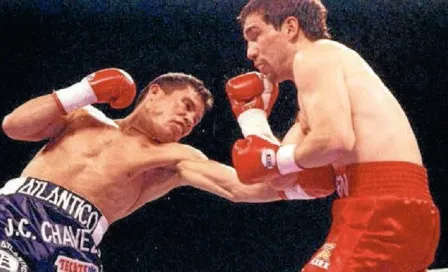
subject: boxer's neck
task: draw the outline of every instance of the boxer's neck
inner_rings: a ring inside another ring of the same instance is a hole
[[[143,137],[150,141],[151,142],[157,143],[161,143],[159,139],[156,138],[158,137],[153,136],[151,132],[149,132],[144,129],[143,129],[141,125],[139,125],[138,119],[136,120],[130,120],[127,118],[125,119],[116,120],[116,121],[119,126],[121,131],[126,134],[132,136],[137,136],[143,138]],[[132,119],[134,118],[129,118]]]

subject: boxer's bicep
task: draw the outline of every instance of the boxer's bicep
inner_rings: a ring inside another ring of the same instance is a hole
[[[300,144],[303,140],[305,136],[305,134],[303,130],[302,123],[299,122],[299,119],[289,130],[285,136],[282,141],[282,145],[291,144]]]
[[[17,134],[13,137],[10,137],[16,140],[32,142],[37,142],[45,140],[54,138],[56,137],[63,131],[67,124],[66,120],[62,117],[57,120],[56,120],[41,130],[33,134]]]
[[[146,171],[152,169],[164,167],[165,168],[170,168],[175,169],[176,165],[180,162],[186,160],[208,160],[208,158],[200,151],[188,145],[177,143],[166,143],[162,144],[152,145],[144,150],[133,158],[133,163],[138,171]]]
[[[325,139],[331,145],[337,147],[352,148],[355,140],[354,131],[352,123],[351,108],[348,91],[345,83],[343,69],[338,57],[329,57],[327,61],[321,61],[307,65],[307,71],[305,72],[295,68],[295,79],[297,83],[304,76],[309,79],[301,86],[301,101],[307,116],[307,123],[312,135]]]
[[[12,139],[26,141],[40,141],[57,136],[67,124],[68,120],[68,116],[62,116],[55,103],[52,95],[45,95],[30,100],[16,108],[3,119],[2,124],[3,131]]]

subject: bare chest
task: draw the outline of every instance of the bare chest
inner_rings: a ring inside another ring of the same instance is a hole
[[[114,128],[102,127],[87,127],[66,131],[59,137],[51,141],[37,154],[32,163],[37,165],[40,170],[51,167],[52,171],[70,172],[70,175],[75,176],[78,174],[87,174],[90,176],[100,176],[104,179],[108,180],[113,179],[132,179],[145,169],[139,169],[140,162],[147,153],[151,146],[145,146]]]

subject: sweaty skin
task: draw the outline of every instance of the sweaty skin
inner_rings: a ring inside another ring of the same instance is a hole
[[[98,207],[110,223],[126,216],[145,204],[163,195],[180,184],[180,180],[175,168],[176,164],[183,160],[207,160],[206,156],[192,147],[174,142],[190,133],[193,126],[197,124],[204,114],[204,106],[199,95],[191,89],[176,91],[170,97],[159,99],[157,103],[146,106],[145,102],[124,119],[111,120],[90,105],[65,116],[60,116],[51,94],[36,98],[22,105],[6,117],[3,123],[4,131],[13,139],[30,141],[51,140],[33,157],[20,176],[29,176],[50,181],[81,195]],[[158,120],[162,124],[157,128],[166,139],[171,139],[169,143],[159,143],[148,135],[146,125],[152,120]],[[215,187],[216,194],[226,194],[225,190]],[[153,97],[162,97],[160,90]]]
[[[106,117],[99,111],[90,105],[62,117],[53,98],[49,94],[31,100],[20,106],[3,119],[3,128],[7,135],[15,140],[32,141],[50,140],[34,157],[22,172],[21,176],[51,181],[84,197],[98,208],[110,224],[130,214],[145,204],[164,195],[174,188],[181,186],[190,186],[207,191],[234,202],[245,201],[249,202],[274,201],[279,199],[278,193],[267,185],[246,186],[239,181],[233,168],[207,159],[205,155],[193,147],[175,142],[189,134],[204,116],[204,105],[199,95],[190,87],[184,90],[173,91],[171,95],[166,95],[155,85],[150,88],[150,95],[128,116],[123,119],[113,120]],[[211,180],[207,175],[220,174]]]
[[[188,153],[193,153],[188,146],[175,143],[161,144],[150,142],[146,139],[136,139],[117,128],[97,120],[86,112],[82,111],[74,115],[70,123],[60,135],[41,149],[23,171],[22,176],[29,176],[51,181],[83,196],[100,209],[109,222],[113,222],[127,215],[146,202],[156,199],[178,185],[173,178],[175,171],[165,168],[183,157],[188,158]],[[163,154],[170,153],[169,157],[163,158]]]
[[[294,65],[296,84],[299,90],[298,95],[299,106],[303,111],[303,130],[312,129],[307,123],[312,123],[316,130],[323,121],[318,112],[330,108],[341,112],[341,116],[333,116],[328,122],[334,121],[336,127],[339,121],[351,120],[351,124],[347,124],[347,128],[352,127],[356,140],[352,150],[336,161],[336,163],[347,164],[374,161],[406,161],[422,165],[422,160],[415,135],[405,114],[398,102],[388,89],[363,59],[355,52],[342,45],[332,41],[324,40],[314,44],[309,50],[295,56],[295,61]],[[321,75],[315,80],[310,77],[312,71]],[[307,117],[317,112],[318,117],[311,120]],[[326,90],[326,85],[335,86]],[[319,88],[320,93],[312,91]],[[344,134],[351,134],[347,130]],[[331,69],[325,68],[332,65]],[[308,109],[313,112],[308,114]],[[326,96],[321,98],[317,96]]]
[[[246,17],[243,31],[247,44],[247,57],[254,62],[254,66],[273,82],[293,81],[297,89],[299,113],[294,124],[283,139],[282,144],[296,144],[294,156],[297,164],[306,168],[313,168],[332,164],[336,170],[341,166],[356,163],[379,161],[403,161],[422,165],[422,160],[415,136],[404,112],[396,99],[364,60],[354,51],[339,43],[328,40],[311,41],[305,38],[303,32],[298,31],[297,21],[291,28],[287,21],[280,30],[276,30],[273,26],[265,23],[259,14],[255,13]],[[225,168],[208,167],[206,161],[200,169],[199,166],[195,174],[208,178],[200,179],[211,183],[224,179]],[[278,177],[266,181],[271,187],[280,190],[290,187],[297,181],[298,172]]]
[[[331,163],[335,165],[377,161],[405,161],[422,165],[422,160],[415,135],[403,110],[392,94],[370,67],[356,52],[337,42],[324,39],[315,41],[306,39],[293,20],[286,21],[280,30],[276,30],[273,26],[265,23],[259,14],[251,14],[245,19],[244,34],[247,44],[247,55],[257,68],[272,81],[279,82],[290,80],[294,82],[297,88],[300,113],[300,126],[304,135],[295,151],[295,160],[297,164],[307,168],[323,166]],[[288,135],[283,143],[291,143]]]

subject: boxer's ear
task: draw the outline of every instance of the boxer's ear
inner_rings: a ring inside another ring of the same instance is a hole
[[[288,16],[283,22],[281,29],[287,36],[289,40],[293,40],[297,38],[299,34],[300,30],[300,26],[298,21],[297,18],[296,18],[292,16]]]
[[[152,84],[149,88],[148,93],[148,97],[150,100],[154,100],[157,97],[164,93],[162,88],[161,88],[159,84]]]

